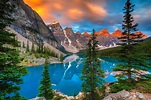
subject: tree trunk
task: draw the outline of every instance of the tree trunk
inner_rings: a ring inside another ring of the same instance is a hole
[[[94,90],[92,90],[90,96],[90,100],[95,100],[94,97]]]
[[[131,82],[132,82],[131,73],[131,69],[129,69],[128,72],[128,81]]]

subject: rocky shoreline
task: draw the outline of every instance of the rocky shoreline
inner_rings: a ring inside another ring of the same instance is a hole
[[[45,61],[45,58],[37,58],[29,59],[30,58],[26,59],[26,60],[21,62],[20,65],[28,67],[36,66],[43,65]],[[50,58],[49,60],[50,64],[53,64],[64,63],[60,61],[56,58]]]
[[[124,90],[120,91],[116,93],[111,93],[107,95],[107,96],[102,99],[104,100],[150,100],[151,96],[151,94],[146,93],[142,93],[138,92],[135,90],[129,91]],[[80,92],[79,93],[77,96],[68,96],[56,90],[54,90],[54,94],[55,94],[54,98],[51,100],[83,100],[84,98],[84,93]],[[28,99],[31,100],[46,100],[45,98],[41,97],[35,97],[37,98]],[[58,95],[60,99],[56,99],[57,97]]]
[[[38,58],[37,58],[33,55],[28,56],[30,55],[26,56],[22,62],[19,64],[27,67],[28,67],[34,66],[43,65],[45,61],[45,58],[42,57]],[[80,57],[75,54],[72,55],[71,55],[65,58],[62,62],[57,58],[53,57],[49,57],[49,60],[50,64],[54,64],[65,63],[72,62],[78,59]]]

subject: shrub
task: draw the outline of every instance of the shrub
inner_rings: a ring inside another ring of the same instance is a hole
[[[65,99],[65,97],[63,97],[57,94],[55,94],[54,98],[51,100],[58,100]]]
[[[138,91],[147,93],[151,93],[151,80],[147,80],[149,81],[143,81],[139,83],[137,83],[136,88]]]
[[[40,54],[38,53],[36,53],[35,56],[36,58],[40,58]]]
[[[115,83],[110,86],[110,91],[111,93],[115,93],[123,90],[128,90],[126,91],[134,89],[136,85],[135,84],[127,83]]]
[[[24,59],[25,62],[28,62],[28,59]]]

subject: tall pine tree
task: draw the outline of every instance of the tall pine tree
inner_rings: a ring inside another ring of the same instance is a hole
[[[35,49],[34,42],[32,42],[32,46],[31,51],[33,53],[35,53]]]
[[[25,48],[25,43],[23,41],[22,48]]]
[[[45,60],[44,70],[42,75],[43,77],[40,82],[41,86],[39,88],[39,95],[37,96],[44,97],[45,97],[46,100],[52,100],[53,96],[54,96],[53,92],[51,88],[52,84],[51,86],[51,82],[49,74],[49,63],[47,57]]]
[[[29,52],[30,51],[29,46],[29,41],[27,40],[26,52]]]
[[[124,10],[123,22],[122,26],[124,38],[123,36],[122,39],[123,40],[127,42],[124,44],[123,44],[120,55],[121,61],[125,62],[123,64],[119,64],[112,70],[117,71],[122,71],[122,74],[118,75],[117,76],[120,81],[122,81],[127,79],[129,83],[133,82],[137,79],[141,78],[143,77],[139,77],[137,76],[141,76],[140,71],[141,70],[145,71],[146,69],[147,71],[147,63],[143,60],[138,57],[141,56],[141,52],[140,51],[135,49],[135,45],[134,45],[135,43],[133,39],[131,37],[134,33],[132,32],[137,31],[136,26],[137,28],[138,24],[134,24],[134,19],[131,13],[134,11],[134,5],[130,2],[132,1],[128,0],[126,2],[123,10]]]
[[[24,83],[23,82],[21,76],[25,75],[26,73],[26,68],[22,66],[19,66],[18,64],[20,61],[19,55],[19,51],[16,50],[17,45],[18,47],[18,42],[15,38],[15,34],[5,31],[5,27],[9,25],[8,24],[12,22],[13,20],[9,17],[13,10],[13,8],[14,6],[7,2],[10,0],[0,0],[0,100],[21,100],[21,98],[18,92],[20,89],[19,83],[20,84]]]
[[[96,88],[102,85],[103,84],[103,80],[102,78],[104,77],[104,73],[102,69],[101,68],[100,62],[98,56],[98,40],[97,42],[95,32],[93,29],[93,33],[91,38],[88,43],[88,47],[86,53],[86,58],[84,66],[82,70],[82,74],[81,78],[83,82],[82,85],[83,90],[87,95],[87,93],[91,94],[88,96],[90,97],[89,100],[95,100],[95,98]]]

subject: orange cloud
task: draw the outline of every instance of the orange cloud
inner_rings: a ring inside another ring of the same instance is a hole
[[[60,4],[56,3],[54,3],[53,6],[55,9],[62,10],[63,8]]]
[[[107,11],[103,8],[97,5],[92,4],[88,3],[87,5],[90,10],[94,13],[94,15],[102,16],[106,16],[107,15]]]
[[[83,12],[77,9],[70,9],[67,13],[68,17],[72,20],[76,21],[80,21],[82,18],[84,14]]]
[[[51,23],[55,21],[59,21],[62,25],[68,25],[72,23],[73,22],[79,22],[83,20],[88,20],[94,22],[98,21],[103,20],[103,18],[107,16],[107,12],[104,7],[104,0],[96,0],[92,2],[92,0],[58,0],[24,0],[25,4],[26,3],[34,9],[42,18],[46,23]]]

